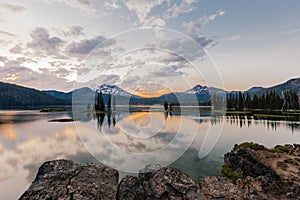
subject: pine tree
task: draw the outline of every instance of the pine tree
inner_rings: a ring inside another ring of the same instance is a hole
[[[238,108],[239,110],[243,110],[244,108],[244,101],[243,96],[241,91],[239,91],[238,98]]]
[[[245,102],[246,108],[247,109],[251,109],[252,108],[252,104],[251,106],[252,103],[251,100],[252,102],[251,97],[249,93],[247,93]]]
[[[105,111],[105,106],[102,94],[101,90],[99,94],[98,92],[98,102],[99,110],[101,111]]]
[[[111,94],[109,92],[108,99],[108,105],[107,103],[108,110],[111,110]]]

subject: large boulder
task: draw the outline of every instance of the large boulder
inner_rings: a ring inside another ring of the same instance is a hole
[[[158,165],[149,165],[144,169],[139,172],[139,177],[135,177],[129,176],[124,177],[119,186],[118,195],[118,200],[133,199],[144,199],[148,200],[153,199],[162,200],[166,199],[191,200],[202,200],[206,199],[201,191],[199,186],[194,180],[178,170],[174,168],[167,167],[163,168],[158,167]]]
[[[41,166],[35,179],[28,189],[20,198],[21,200],[56,199],[104,199],[115,199],[117,191],[118,181],[118,171],[112,169],[100,164],[94,165],[95,164],[80,165],[68,160],[53,160],[45,163]]]

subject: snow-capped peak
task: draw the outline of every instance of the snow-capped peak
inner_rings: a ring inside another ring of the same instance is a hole
[[[200,94],[208,91],[210,89],[206,86],[196,85],[196,86],[191,89],[190,89],[186,91],[185,92],[185,93],[194,94]]]
[[[100,86],[99,85],[98,91],[100,91],[104,94],[110,94],[114,95],[125,96],[129,97],[133,95],[129,93],[115,85],[110,85],[104,84]]]

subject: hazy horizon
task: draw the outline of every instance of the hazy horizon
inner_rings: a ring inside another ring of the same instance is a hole
[[[256,85],[254,85],[249,88],[241,90],[227,90],[225,87],[224,90],[229,92],[236,91],[246,91],[254,87],[270,88],[271,87],[279,85],[285,83],[290,80],[295,79],[300,79],[300,77],[293,77],[281,82],[266,86]],[[154,96],[149,95],[145,95],[132,92],[132,94],[140,96],[147,98],[150,97],[148,98],[154,97],[158,97],[164,94],[167,94],[173,92],[182,92],[191,89],[196,86],[199,85],[204,86],[208,86],[204,84],[197,84],[193,86],[193,87],[185,89],[186,90],[169,91],[165,93],[157,94],[152,95]],[[66,91],[61,90],[54,88],[44,89],[40,89],[33,87],[28,87],[29,88],[37,89],[41,91],[48,91],[53,90],[66,93],[71,92],[76,89],[79,89],[83,87],[76,87],[70,90]],[[25,86],[21,84],[15,84],[17,85],[25,87],[27,87],[28,86]],[[14,83],[7,82],[3,82],[3,83],[7,83],[14,84]],[[108,85],[110,84],[106,84],[104,85]],[[119,87],[117,83],[116,86],[118,86]],[[215,86],[211,86],[209,87],[213,87]],[[122,87],[119,88],[123,89]],[[92,89],[94,88],[89,88]],[[101,86],[100,84],[99,86]],[[222,89],[221,87],[220,89]],[[128,90],[127,92],[129,92]]]

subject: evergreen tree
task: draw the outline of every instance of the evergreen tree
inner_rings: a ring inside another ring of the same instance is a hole
[[[99,94],[98,92],[98,102],[99,110],[101,111],[105,111],[105,106],[102,94],[101,90]]]
[[[237,105],[238,109],[239,110],[243,110],[244,108],[244,101],[243,96],[241,91],[239,91],[238,98],[238,107]]]
[[[109,92],[108,99],[108,105],[107,103],[108,110],[111,110],[111,94]]]
[[[246,109],[251,109],[252,107],[251,97],[249,93],[248,92],[246,96],[245,103]]]

